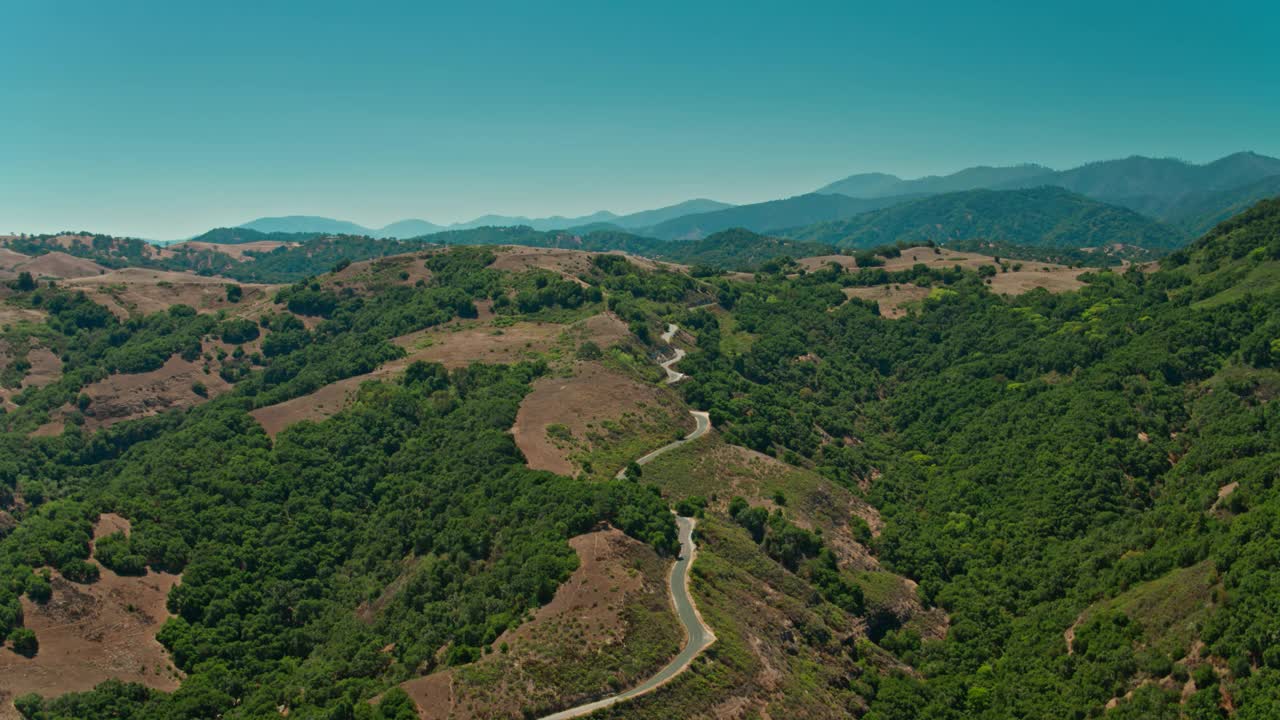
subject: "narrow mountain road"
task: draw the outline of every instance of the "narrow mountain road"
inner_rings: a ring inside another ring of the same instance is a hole
[[[675,348],[673,356],[667,360],[659,362],[660,367],[667,373],[666,384],[673,384],[684,379],[689,376],[672,369],[672,366],[684,358],[686,354],[684,350],[679,348]],[[677,325],[669,323],[665,332],[660,335],[661,339],[666,343],[670,344],[679,329]]]
[[[632,688],[617,694],[542,717],[540,720],[565,720],[582,717],[596,711],[648,693],[660,687],[690,667],[694,659],[715,641],[715,635],[702,619],[689,591],[690,569],[696,557],[697,549],[692,537],[696,519],[677,516],[678,535],[681,547],[679,558],[672,568],[669,578],[669,595],[686,636],[686,641],[680,652],[665,666],[654,675]],[[663,453],[703,436],[710,428],[710,420],[707,412],[691,411],[696,421],[695,430],[685,437],[651,452],[636,460],[637,464],[644,465]],[[668,383],[674,382],[671,378],[672,371],[669,366],[683,357],[683,351],[677,349],[677,358],[661,363],[668,373]],[[667,332],[662,335],[664,341],[669,343],[679,329],[674,325],[668,325]],[[624,468],[617,475],[618,479],[625,477],[626,472]]]

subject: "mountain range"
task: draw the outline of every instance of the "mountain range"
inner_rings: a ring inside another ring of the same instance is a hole
[[[1096,162],[1063,171],[1036,164],[972,167],[947,175],[905,179],[886,173],[859,173],[793,197],[737,206],[702,198],[621,216],[605,210],[581,216],[528,217],[488,215],[446,226],[419,219],[405,219],[377,229],[327,217],[293,216],[259,218],[236,228],[264,233],[319,233],[411,238],[485,227],[526,227],[536,231],[567,230],[577,234],[618,231],[663,241],[697,240],[733,228],[818,242],[860,247],[902,240],[975,240],[1057,249],[1122,245],[1165,253],[1260,199],[1280,194],[1280,160],[1250,152],[1239,152],[1205,164],[1139,156]],[[1040,188],[1056,188],[1058,192],[1033,192]]]
[[[316,233],[362,235],[380,238],[409,238],[451,230],[463,230],[489,226],[526,226],[542,231],[582,226],[607,224],[626,229],[637,229],[659,224],[674,218],[733,207],[726,203],[699,198],[664,207],[623,215],[602,211],[579,217],[552,216],[541,218],[487,214],[466,222],[443,225],[420,219],[407,219],[394,222],[380,228],[370,228],[353,222],[317,216],[294,215],[288,216],[262,217],[236,226],[265,233]]]
[[[1015,190],[971,190],[924,197],[838,221],[812,225],[781,233],[797,240],[849,248],[868,248],[900,241],[945,243],[976,238],[1031,248],[1087,248],[1121,244],[1168,252],[1182,245],[1189,238],[1181,231],[1126,208],[1104,203],[1058,187],[1046,186]]]

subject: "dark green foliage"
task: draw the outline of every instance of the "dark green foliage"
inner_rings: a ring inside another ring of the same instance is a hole
[[[70,558],[58,566],[59,573],[68,580],[82,584],[95,582],[99,577],[100,573],[98,564],[78,558]]]
[[[679,515],[687,517],[702,517],[707,504],[706,498],[699,496],[692,496],[676,502],[675,510]]]
[[[223,341],[230,344],[239,344],[252,341],[258,338],[260,333],[257,323],[246,319],[232,319],[222,323],[220,333]]]
[[[1057,187],[1043,187],[1023,190],[976,190],[945,194],[914,200],[842,220],[787,231],[788,238],[851,248],[865,248],[898,241],[919,242],[927,240],[942,244],[955,240],[977,240],[1001,242],[1024,247],[1080,248],[1119,243],[1154,250],[1168,250],[1182,245],[1187,239],[1181,231],[1143,216],[1134,211],[1093,200]]]
[[[887,322],[858,302],[844,303],[838,287],[878,270],[760,279],[732,296],[736,330],[756,337],[747,352],[731,357],[702,342],[681,367],[693,377],[681,388],[731,441],[811,466],[837,483],[870,483],[869,497],[886,522],[873,546],[883,564],[918,581],[921,600],[945,608],[952,620],[945,642],[906,642],[897,630],[874,634],[927,672],[927,680],[882,681],[871,709],[881,718],[1033,717],[1085,715],[1132,688],[1147,673],[1175,672],[1155,618],[1123,612],[1098,612],[1076,630],[1077,649],[1068,661],[1062,635],[1086,607],[1208,560],[1230,601],[1215,607],[1197,634],[1228,668],[1234,694],[1270,681],[1260,671],[1280,616],[1280,576],[1274,568],[1280,497],[1273,478],[1280,463],[1280,410],[1271,341],[1280,336],[1280,288],[1274,283],[1280,202],[1266,202],[1175,256],[1163,273],[1086,274],[1086,289],[1057,296],[1038,291],[1009,301],[989,295],[973,273],[917,276],[937,289],[916,317]],[[730,512],[767,547],[775,519],[736,500]],[[783,532],[771,553],[805,569],[810,545]],[[1211,512],[1218,488],[1239,481],[1240,500],[1225,499]],[[1142,695],[1157,717],[1168,708]],[[693,330],[714,337],[715,323]],[[1240,281],[1253,283],[1249,293],[1235,290]],[[965,697],[964,686],[984,691]]]
[[[37,653],[40,645],[34,632],[26,628],[15,628],[8,635],[8,641],[11,648],[14,652],[29,658],[34,657]]]
[[[644,254],[688,265],[697,265],[712,268],[745,271],[761,269],[766,262],[780,257],[797,258],[835,254],[840,252],[829,245],[761,235],[741,228],[733,228],[715,233],[699,240],[668,243]]]
[[[128,538],[118,532],[95,541],[95,559],[104,566],[121,575],[140,575],[146,573],[146,559],[140,554],[134,551]]]

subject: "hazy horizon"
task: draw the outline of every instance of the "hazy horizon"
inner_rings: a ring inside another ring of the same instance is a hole
[[[1159,15],[1099,3],[1067,8],[852,8],[837,3],[812,5],[807,13],[785,12],[786,5],[648,4],[641,11],[575,3],[535,8],[512,4],[483,11],[407,4],[358,10],[324,6],[262,8],[234,2],[201,9],[76,3],[0,10],[15,34],[0,78],[9,110],[0,117],[0,233],[82,229],[168,241],[264,216],[321,215],[375,228],[410,217],[445,225],[484,215],[581,216],[605,209],[622,215],[702,197],[739,205],[801,194],[857,172],[886,172],[905,177],[945,174],[974,165],[1042,164],[1058,169],[1138,154],[1202,163],[1242,150],[1280,156],[1280,102],[1269,88],[1277,63],[1267,37],[1269,7],[1165,8]]]

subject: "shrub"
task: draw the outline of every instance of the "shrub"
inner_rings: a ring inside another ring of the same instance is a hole
[[[8,639],[12,646],[13,651],[28,658],[33,657],[37,654],[39,647],[37,638],[34,632],[27,628],[16,628],[9,633]]]

